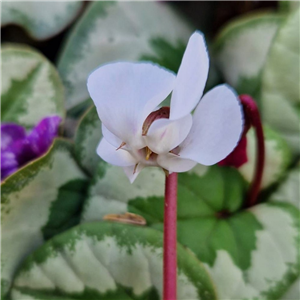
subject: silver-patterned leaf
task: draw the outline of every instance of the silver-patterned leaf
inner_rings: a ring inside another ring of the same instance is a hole
[[[1,27],[10,24],[15,24],[24,28],[30,36],[36,39],[41,40],[47,39],[61,32],[75,17],[79,12],[82,6],[82,1],[70,1],[66,2],[62,1],[54,1],[50,2],[44,1],[40,2],[16,1],[6,1],[2,3],[1,20]]]
[[[31,252],[43,243],[45,239],[60,231],[68,228],[76,224],[79,217],[77,214],[81,207],[82,201],[80,193],[86,184],[86,177],[77,165],[71,153],[71,144],[65,140],[57,139],[47,153],[40,158],[30,163],[9,177],[2,183],[1,190],[1,215],[2,251],[1,255],[2,277],[2,292],[7,292],[15,272],[22,260]]]
[[[66,88],[66,107],[69,109],[81,103],[89,98],[86,83],[89,73],[102,64],[113,61],[126,60],[132,61],[143,60],[150,60],[158,62],[170,68],[175,64],[174,68],[180,64],[186,43],[192,31],[191,27],[165,3],[157,2],[128,2],[124,1],[116,2],[110,2],[98,1],[91,4],[85,13],[75,27],[66,43],[64,48],[58,61],[58,68],[63,79],[64,84]]]
[[[55,114],[55,115],[64,116],[64,103],[63,86],[58,74],[53,65],[42,55],[36,51],[27,47],[10,44],[3,47],[1,51],[1,56],[2,62],[1,69],[2,73],[1,82],[1,114],[2,122],[13,122],[18,123],[29,128],[33,126],[44,117]]]

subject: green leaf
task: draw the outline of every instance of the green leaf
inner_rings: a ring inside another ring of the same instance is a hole
[[[300,279],[298,278],[293,284],[290,288],[281,298],[281,300],[295,300],[299,299],[300,295]]]
[[[75,155],[81,166],[91,174],[94,174],[97,169],[98,165],[101,161],[100,157],[96,154],[96,149],[102,137],[102,133],[101,122],[99,118],[95,107],[93,105],[82,117],[80,121],[76,132],[75,139]]]
[[[165,3],[147,2],[108,2],[98,1],[91,4],[72,31],[67,41],[58,61],[58,68],[63,79],[64,84],[66,88],[67,108],[69,109],[81,103],[89,98],[88,92],[86,86],[86,81],[90,72],[99,66],[107,62],[125,60],[135,61],[146,58],[154,60],[174,69],[179,65],[182,57],[183,47],[187,42],[189,37],[192,32],[192,28]]]
[[[299,275],[298,246],[298,237],[299,227],[298,220],[299,210],[288,203],[274,203],[258,205],[248,210],[242,208],[246,194],[245,183],[237,170],[225,167],[206,167],[199,165],[189,172],[179,174],[178,191],[178,241],[192,250],[205,265],[213,278],[219,295],[221,299],[278,299]],[[147,220],[147,225],[159,230],[163,230],[163,211],[164,205],[163,192],[163,173],[151,179],[156,169],[149,168],[142,171],[134,184],[130,185],[121,169],[109,165],[105,167],[101,165],[89,191],[89,196],[84,208],[82,222],[101,220],[105,214],[129,211],[143,216]]]
[[[146,61],[151,61],[167,68],[168,69],[173,71],[177,73],[186,47],[186,44],[181,41],[175,46],[174,46],[168,42],[163,38],[157,38],[150,40],[150,44],[153,49],[156,53],[153,55],[145,55],[141,57],[141,60]]]
[[[131,184],[122,169],[122,168],[110,165],[102,161],[98,168],[97,172],[94,177],[88,191],[88,196],[84,204],[84,207],[82,215],[82,222],[100,220],[107,214],[116,213],[123,213],[127,211],[127,204],[129,200],[137,198],[159,197],[160,200],[164,193],[164,172],[158,168],[145,168],[139,175],[133,184]]]
[[[1,51],[2,65],[2,77],[1,82],[2,86],[1,93],[1,114],[2,122],[15,122],[27,127],[31,127],[44,117],[54,114],[64,117],[64,105],[63,86],[58,74],[52,64],[43,56],[37,52],[27,47],[14,45],[10,44],[3,47]]]
[[[278,189],[271,197],[273,201],[275,201],[286,202],[294,205],[294,206],[299,208],[299,197],[300,175],[300,166],[298,163],[298,166],[294,169],[290,171],[285,179],[280,185]]]
[[[68,26],[79,12],[82,6],[82,2],[45,2],[41,3],[37,2],[3,2],[1,17],[1,27],[10,24],[18,25],[24,28],[29,35],[34,38],[40,40],[48,39],[62,31],[67,26]]]
[[[289,148],[285,140],[278,134],[270,128],[268,126],[264,126],[265,148],[265,162],[263,175],[261,188],[263,189],[268,187],[278,181],[284,176],[287,168],[291,161],[291,153]],[[247,182],[251,182],[253,178],[256,162],[256,139],[254,130],[251,128],[247,134],[247,152],[248,162],[241,166],[239,169],[240,172]]]
[[[28,296],[32,299],[55,299],[51,297],[61,299],[142,299],[157,300],[162,298],[162,253],[163,235],[158,231],[149,228],[109,223],[95,223],[81,225],[53,238],[28,257],[16,275],[12,291],[12,300]],[[192,253],[186,250],[178,244],[178,299],[201,299],[212,300],[216,298],[212,282],[204,268]]]
[[[300,2],[298,1],[291,1],[281,0],[278,2],[279,6],[279,10],[285,13],[288,13],[294,11],[299,8]]]
[[[233,224],[239,217],[241,222],[231,231],[235,234],[236,248],[242,258],[245,254],[244,246],[254,242],[255,247],[251,252],[251,264],[246,270],[240,270],[230,256],[228,252],[221,249],[217,251],[217,257],[213,266],[208,266],[212,277],[218,286],[218,293],[228,299],[279,299],[299,275],[299,255],[298,251],[299,239],[299,210],[290,205],[281,203],[275,204],[260,204],[245,212],[255,220],[255,224],[248,221],[240,214],[234,215],[231,221],[229,218],[229,224]],[[249,231],[255,232],[255,236],[247,236]],[[231,270],[222,276],[224,269]],[[258,223],[261,229],[256,225]]]
[[[239,94],[247,93],[259,101],[261,81],[261,72],[266,61],[271,42],[274,37],[279,26],[282,21],[283,17],[274,13],[266,12],[268,13],[254,13],[240,17],[229,23],[220,33],[216,39],[214,46],[217,64],[222,72],[226,81],[236,89]]]
[[[2,184],[1,192],[2,236],[2,281],[3,293],[7,292],[15,272],[22,260],[31,252],[43,243],[45,239],[78,223],[79,214],[82,204],[82,196],[81,192],[83,191],[86,177],[78,167],[72,156],[70,143],[62,139],[56,139],[53,145],[45,155],[24,167],[6,179]]]
[[[50,215],[47,224],[44,225],[42,229],[43,235],[45,239],[49,239],[55,235],[60,233],[71,227],[76,225],[79,223],[83,201],[85,199],[87,190],[88,184],[87,180],[81,178],[72,180],[63,185],[58,188],[58,194],[56,200],[52,202],[50,209]]]
[[[299,67],[300,63],[299,25],[300,13],[300,7],[297,10],[292,12],[281,26],[277,34],[271,47],[269,56],[264,69],[262,81],[262,93],[263,115],[264,119],[268,124],[279,132],[285,138],[295,154],[300,154],[300,134],[299,123],[300,91],[299,89],[300,75]]]

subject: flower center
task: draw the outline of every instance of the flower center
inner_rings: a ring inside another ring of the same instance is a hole
[[[146,136],[150,127],[154,121],[158,120],[159,119],[164,119],[164,118],[168,119],[170,114],[170,107],[163,107],[155,111],[151,112],[145,120],[142,127],[142,136]],[[145,158],[147,161],[149,160],[151,156],[158,155],[152,151],[148,146],[145,147],[145,151],[146,155]]]
[[[145,120],[142,126],[142,136],[146,136],[148,132],[150,127],[154,121],[161,119],[168,119],[170,114],[170,107],[161,107],[161,108],[157,110],[150,113]],[[143,148],[138,150],[133,150],[135,149],[127,150],[133,155],[141,162],[144,164],[151,166],[157,166],[156,160],[158,154],[154,152],[147,146]],[[126,142],[122,142],[118,148],[115,150],[118,150],[122,148],[126,145]],[[137,167],[139,163],[138,162],[135,166],[133,174],[137,171]],[[176,154],[176,149],[175,149],[169,152]]]
[[[170,114],[170,107],[163,107],[155,111],[151,112],[145,120],[142,127],[142,135],[145,136],[146,136],[150,127],[155,120],[161,119],[165,118],[168,119]]]

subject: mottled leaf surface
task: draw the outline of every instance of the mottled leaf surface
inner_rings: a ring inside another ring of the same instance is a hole
[[[180,64],[183,51],[189,37],[193,30],[180,16],[176,14],[168,4],[159,2],[112,2],[98,1],[91,4],[72,31],[67,41],[58,61],[58,68],[63,79],[64,84],[66,88],[66,107],[69,109],[81,103],[89,98],[88,92],[86,86],[86,81],[89,74],[100,65],[113,61],[127,60],[128,61],[135,61],[143,59],[150,59],[174,69]]]
[[[57,34],[65,28],[75,17],[79,12],[83,2],[77,1],[62,2],[64,1],[50,2],[45,1],[41,2],[6,1],[2,3],[1,20],[1,25],[4,26],[10,24],[14,24],[23,27],[28,34],[35,39],[42,40],[49,38]]]
[[[95,107],[93,105],[83,116],[79,123],[78,127],[76,131],[75,140],[75,153],[78,160],[82,167],[86,170],[91,174],[94,174],[97,169],[98,165],[101,161],[100,157],[97,155],[96,150],[99,143],[102,137],[102,133],[101,122],[99,118]]]
[[[45,241],[45,239],[70,227],[78,223],[79,214],[81,210],[82,202],[82,197],[86,183],[86,177],[76,164],[72,155],[70,142],[58,138],[48,152],[40,158],[32,162],[9,177],[2,183],[1,190],[1,219],[2,251],[1,255],[2,273],[2,292],[5,294],[8,290],[13,276],[21,261],[31,252]]]
[[[268,52],[272,41],[283,18],[283,17],[277,14],[268,12],[269,13],[254,13],[240,17],[232,21],[226,26],[222,30],[216,39],[214,45],[217,64],[223,74],[226,81],[236,89],[239,94],[244,93],[250,94],[252,97],[259,98],[261,85],[261,73],[267,58]]]
[[[43,118],[50,115],[54,115],[64,116],[64,99],[62,83],[57,72],[54,67],[44,56],[32,49],[24,46],[10,44],[3,47],[1,51],[1,56],[2,62],[1,69],[2,73],[1,80],[1,114],[2,122],[14,122],[22,125],[28,128],[32,127]]]
[[[272,194],[272,200],[277,201],[284,201],[293,205],[300,209],[300,188],[299,190],[300,184],[300,167],[298,162],[298,166],[290,171],[284,181],[282,181],[275,193]]]
[[[14,282],[12,293],[12,299],[19,300],[20,296],[32,299],[46,299],[52,297],[59,297],[58,299],[142,299],[154,300],[162,299],[162,253],[163,235],[158,231],[148,228],[102,222],[95,222],[81,225],[51,239],[31,255],[27,259],[19,270]],[[205,269],[191,252],[178,245],[178,299],[195,299],[211,300],[216,299],[213,285]]]
[[[214,280],[220,299],[277,299],[282,295],[298,276],[298,233],[299,229],[298,220],[299,210],[290,204],[281,202],[261,204],[247,210],[243,209],[244,200],[246,192],[245,183],[238,171],[230,168],[214,166],[208,168],[199,165],[190,171],[179,175],[178,196],[178,241],[192,250],[206,266]],[[155,176],[151,181],[151,168],[143,170],[133,185],[129,185],[128,180],[120,168],[101,165],[89,191],[89,196],[84,209],[82,222],[101,220],[104,215],[111,213],[122,213],[126,211],[141,215],[146,219],[147,225],[162,231],[163,225],[163,175]]]
[[[300,76],[300,52],[299,33],[300,7],[289,14],[287,18],[280,27],[272,45],[270,51],[263,74],[262,81],[262,96],[263,114],[264,120],[284,137],[295,154],[300,154],[300,129],[299,125],[300,115],[300,92],[299,88]]]
[[[265,163],[263,172],[263,176],[261,186],[262,189],[266,188],[278,181],[284,176],[288,166],[291,161],[291,153],[289,148],[286,142],[283,137],[278,134],[268,126],[264,126],[265,150]],[[250,129],[247,135],[247,152],[248,162],[243,165],[238,169],[247,182],[251,182],[253,178],[256,162],[257,155],[256,142],[256,138],[254,129]]]

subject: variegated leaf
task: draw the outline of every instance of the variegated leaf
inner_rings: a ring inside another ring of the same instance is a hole
[[[58,138],[48,152],[43,156],[27,165],[9,177],[2,183],[1,190],[1,212],[2,216],[1,220],[2,244],[1,262],[2,270],[2,292],[5,294],[8,290],[16,270],[23,259],[31,252],[39,246],[48,238],[78,223],[79,216],[81,209],[83,198],[82,194],[86,188],[86,177],[78,167],[72,155],[70,142]]]
[[[231,22],[221,31],[216,40],[214,46],[217,63],[223,74],[226,81],[236,89],[239,94],[246,93],[251,95],[256,98],[260,97],[261,74],[264,65],[266,61],[269,49],[272,41],[283,18],[283,17],[275,13],[255,13],[247,16],[243,16]]]
[[[299,190],[300,184],[300,166],[298,162],[298,166],[290,171],[285,179],[280,185],[275,193],[273,193],[271,197],[273,201],[284,201],[288,203],[292,204],[297,207],[300,208],[300,188]]]
[[[285,140],[278,134],[270,128],[268,126],[264,126],[265,150],[265,163],[263,172],[263,176],[261,186],[262,189],[266,188],[278,181],[283,177],[291,160],[291,155],[290,150]],[[253,181],[254,172],[256,164],[257,153],[256,144],[256,138],[254,129],[250,129],[247,135],[247,152],[248,162],[243,165],[238,169],[245,179],[249,183]]]
[[[2,73],[1,86],[1,114],[2,122],[13,122],[18,123],[29,128],[33,126],[44,117],[54,114],[64,117],[64,103],[63,86],[58,74],[52,64],[46,58],[36,51],[27,47],[10,44],[3,47],[1,53],[2,64],[1,69]]]
[[[65,106],[69,109],[85,101],[89,98],[88,92],[86,86],[86,81],[89,73],[100,65],[109,62],[119,60],[127,60],[131,61],[144,60],[150,60],[155,61],[169,68],[174,69],[178,68],[185,48],[186,43],[192,31],[189,25],[176,14],[167,3],[149,2],[108,2],[98,1],[91,4],[75,27],[65,45],[58,62],[58,68],[65,84],[67,101]]]
[[[40,2],[14,1],[6,1],[2,3],[1,20],[1,27],[10,24],[15,24],[24,28],[30,36],[36,39],[41,40],[47,39],[61,32],[75,17],[79,12],[82,6],[82,2],[78,1],[60,2],[48,2],[44,1]]]
[[[73,299],[120,299],[124,300],[139,299],[157,300],[162,298],[162,272],[163,268],[162,255],[162,248],[163,238],[161,233],[152,229],[120,224],[95,222],[81,225],[53,238],[28,257],[20,269],[14,281],[12,292],[12,300],[27,299],[53,299],[59,295],[60,300]],[[216,298],[212,282],[204,268],[192,253],[186,250],[178,244],[178,300],[195,299],[212,300]]]
[[[264,120],[284,137],[295,154],[300,154],[300,129],[299,125],[300,117],[300,111],[299,107],[300,101],[300,91],[299,89],[300,75],[299,67],[300,63],[300,52],[299,33],[300,7],[289,14],[287,18],[282,24],[277,34],[271,47],[263,73],[262,82],[262,103]]]
[[[199,165],[189,172],[179,175],[178,198],[178,241],[191,249],[206,266],[215,282],[219,297],[223,299],[279,299],[299,275],[298,244],[299,225],[298,220],[299,210],[288,203],[275,203],[261,204],[247,210],[242,209],[246,195],[245,184],[236,170],[224,167],[204,167]],[[162,230],[163,226],[163,174],[158,170],[149,168],[142,171],[134,184],[130,185],[122,170],[116,167],[101,165],[89,192],[89,196],[85,206],[82,221],[86,222],[100,220],[107,214],[114,213],[121,213],[128,211],[143,216],[149,226]]]
[[[99,118],[96,110],[93,105],[83,116],[80,121],[76,132],[75,139],[75,153],[78,160],[82,167],[87,170],[90,174],[94,174],[98,167],[101,162],[100,157],[96,153],[96,149],[102,137],[102,133],[101,122]]]

